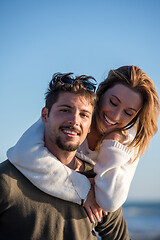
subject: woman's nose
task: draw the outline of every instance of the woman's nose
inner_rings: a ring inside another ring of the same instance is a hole
[[[118,110],[114,112],[113,116],[114,120],[113,118],[114,121],[119,121],[121,118],[121,110]]]

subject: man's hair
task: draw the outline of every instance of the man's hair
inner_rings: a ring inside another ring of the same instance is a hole
[[[48,110],[48,117],[53,104],[57,101],[60,94],[66,92],[77,94],[81,96],[83,96],[90,102],[93,107],[95,106],[96,99],[96,95],[94,92],[95,90],[96,80],[91,76],[82,75],[78,76],[73,76],[73,73],[64,73],[66,74],[59,73],[55,73],[52,78],[52,79],[49,84],[49,87],[45,95],[45,106]]]

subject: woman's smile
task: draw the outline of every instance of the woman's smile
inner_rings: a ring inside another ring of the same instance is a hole
[[[114,127],[117,123],[118,122],[112,121],[112,120],[108,118],[106,114],[104,114],[104,119],[106,123],[113,126],[114,124]]]

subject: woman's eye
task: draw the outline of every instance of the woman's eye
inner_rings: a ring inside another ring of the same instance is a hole
[[[133,114],[126,111],[125,112],[126,114],[131,117],[132,115]]]
[[[117,106],[117,104],[111,99],[110,98],[110,102],[113,106]]]

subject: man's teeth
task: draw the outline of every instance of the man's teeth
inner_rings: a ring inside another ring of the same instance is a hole
[[[104,117],[108,124],[109,123],[111,125],[115,125],[117,123],[112,121],[105,115],[104,116]]]
[[[64,130],[62,131],[68,134],[74,135],[78,135],[78,133],[73,131],[68,130]]]

